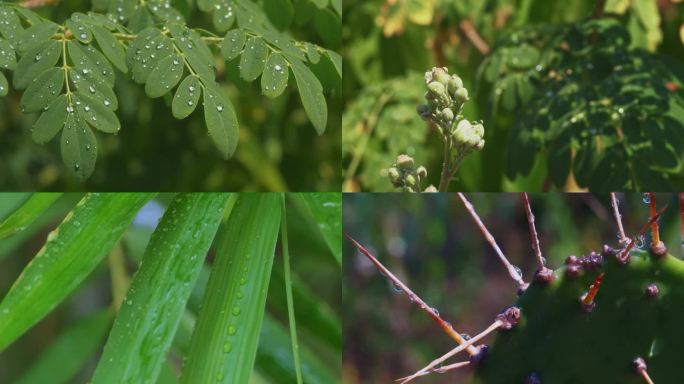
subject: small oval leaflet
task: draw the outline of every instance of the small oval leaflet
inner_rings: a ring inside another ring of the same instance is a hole
[[[223,57],[227,60],[232,60],[239,56],[242,51],[246,41],[246,35],[242,29],[233,29],[228,32],[225,36],[223,41],[221,45],[221,52]]]
[[[216,4],[214,13],[213,18],[213,23],[216,28],[220,33],[226,31],[232,27],[236,19],[234,6],[229,2],[221,4]]]
[[[110,87],[113,87],[115,79],[113,68],[104,55],[97,50],[91,45],[84,45],[78,42],[72,41],[67,42],[67,51],[74,64],[74,67],[79,69],[82,74],[86,75],[92,72],[96,73],[102,77]]]
[[[95,72],[90,72],[84,75],[82,72],[72,68],[68,71],[68,75],[77,90],[90,96],[95,99],[100,101],[104,105],[114,111],[118,108],[118,101],[113,89],[109,87],[104,79]]]
[[[289,74],[289,69],[288,64],[283,55],[277,52],[273,52],[269,57],[267,61],[266,66],[261,79],[261,83],[262,93],[268,97],[273,98],[277,97],[283,92],[287,85]]]
[[[61,152],[64,163],[72,170],[75,175],[81,179],[87,179],[94,169],[97,156],[97,143],[93,133],[80,116],[76,113],[68,113],[61,138]]]
[[[26,53],[42,43],[51,39],[52,35],[58,30],[58,25],[52,22],[43,22],[45,23],[36,24],[28,28],[21,33],[19,40],[15,46],[20,55]]]
[[[32,139],[39,144],[43,144],[53,139],[62,128],[67,115],[67,96],[62,94],[57,97],[40,116],[32,128]]]
[[[210,135],[219,150],[226,159],[232,156],[237,145],[238,137],[238,124],[234,109],[230,101],[225,98],[218,89],[214,89],[211,87],[205,87],[204,92],[204,102],[203,102],[206,125]]]
[[[82,92],[76,92],[71,95],[75,105],[75,106],[80,116],[91,126],[105,133],[117,133],[120,128],[120,124],[115,113],[104,105],[104,104]]]
[[[15,52],[10,43],[6,40],[0,38],[0,69],[13,70],[16,68],[16,56]]]
[[[74,20],[73,16],[71,19],[66,19],[65,23],[67,27],[73,36],[80,42],[85,44],[89,44],[92,40],[92,33],[82,22]]]
[[[64,71],[62,68],[52,67],[35,78],[23,94],[20,103],[23,112],[38,112],[47,106],[60,95],[64,84]]]
[[[123,47],[119,42],[112,34],[112,33],[102,26],[92,25],[92,30],[95,38],[103,54],[123,73],[127,73],[128,69],[126,65],[126,59]]]
[[[145,86],[145,91],[147,95],[153,98],[160,97],[170,92],[173,87],[179,82],[183,74],[184,69],[183,60],[178,54],[173,54],[159,61],[147,79]]]
[[[247,81],[252,81],[261,75],[265,67],[265,63],[268,55],[268,48],[264,40],[258,37],[253,37],[246,41],[244,50],[242,54],[239,66],[240,70],[240,74],[243,79]]]
[[[190,115],[195,109],[199,101],[201,91],[199,78],[193,75],[189,75],[182,81],[176,90],[172,103],[172,112],[174,117],[178,119],[183,119]]]
[[[323,134],[326,128],[327,122],[327,106],[325,98],[322,91],[322,87],[319,81],[309,68],[300,61],[296,60],[290,60],[291,67],[295,77],[304,109],[319,135]]]
[[[17,64],[17,68],[13,76],[13,83],[15,87],[20,90],[25,89],[35,78],[48,69],[55,66],[61,55],[61,44],[54,40],[49,40],[41,44],[37,45],[32,48],[25,54],[21,58]]]

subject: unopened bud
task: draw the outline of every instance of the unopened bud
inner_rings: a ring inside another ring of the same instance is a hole
[[[443,120],[447,122],[451,122],[454,118],[454,114],[452,110],[448,108],[444,108],[441,112],[441,116]]]
[[[412,170],[414,166],[414,162],[413,158],[407,155],[403,154],[402,154],[397,157],[396,162],[396,166],[401,170]]]
[[[406,185],[412,187],[413,187],[417,184],[417,180],[416,179],[413,175],[410,174],[406,176],[405,181]]]
[[[388,170],[388,175],[393,185],[397,187],[401,185],[400,174],[399,170],[395,167],[390,167]]]
[[[430,94],[437,99],[443,101],[448,99],[446,92],[446,87],[442,83],[435,81],[434,81],[428,84],[429,95]]]
[[[419,178],[420,179],[424,179],[426,176],[427,178],[427,171],[425,167],[423,166],[419,166],[416,172]]]
[[[456,75],[452,75],[447,83],[447,89],[450,94],[454,94],[455,93],[457,89],[463,88],[463,83],[462,79],[458,76]]]
[[[464,102],[469,100],[467,88],[459,88],[455,90],[454,94],[454,98],[457,102],[462,104]]]
[[[429,193],[434,193],[438,192],[437,188],[433,185],[429,185],[424,191],[424,192]]]

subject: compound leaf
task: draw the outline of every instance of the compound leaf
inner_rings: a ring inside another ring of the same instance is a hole
[[[32,128],[32,139],[39,144],[43,144],[51,140],[55,137],[58,132],[62,129],[67,116],[67,99],[66,95],[60,95],[49,105],[47,110],[43,112],[35,123]]]
[[[14,74],[13,81],[15,88],[21,90],[27,87],[35,78],[48,69],[55,66],[61,55],[61,47],[60,43],[54,40],[49,40],[38,45],[34,46],[25,53],[21,58],[17,64],[17,68]]]
[[[246,35],[243,30],[238,28],[230,31],[226,34],[221,45],[221,52],[223,57],[227,60],[232,60],[236,58],[243,50],[246,40]]]
[[[246,43],[241,58],[239,66],[240,70],[240,74],[243,79],[247,81],[253,81],[262,73],[264,69],[269,50],[263,39],[259,37],[251,37]]]
[[[177,195],[170,204],[154,232],[146,249],[141,266],[136,273],[116,319],[93,377],[93,382],[98,383],[155,382],[166,359],[166,351],[172,342],[189,297],[204,263],[205,257],[217,231],[228,197],[225,193],[187,193]]]
[[[123,73],[127,73],[128,69],[126,65],[126,56],[122,45],[113,35],[109,30],[101,26],[93,25],[91,28],[95,38],[102,52],[114,65],[118,69]]]
[[[180,50],[184,58],[205,83],[213,83],[215,79],[215,66],[214,57],[206,44],[201,38],[198,33],[180,24],[171,23],[166,26],[171,33],[175,44]]]
[[[57,98],[61,93],[64,83],[64,71],[62,68],[52,67],[34,79],[25,91],[22,96],[20,104],[23,112],[39,112]]]
[[[145,86],[145,91],[147,95],[153,98],[160,97],[171,91],[171,90],[180,80],[183,74],[183,62],[181,57],[177,54],[173,54],[164,58],[158,62],[152,72],[147,79]]]
[[[93,133],[77,112],[72,112],[67,115],[61,138],[61,152],[63,161],[72,172],[79,178],[83,180],[88,178],[93,172],[97,157],[97,142]]]
[[[268,97],[274,98],[280,95],[285,89],[288,83],[289,71],[288,64],[282,54],[277,52],[274,52],[269,55],[261,80],[262,93]]]
[[[322,91],[322,87],[319,81],[309,68],[304,65],[301,61],[295,60],[290,60],[291,68],[294,74],[304,109],[317,132],[320,135],[324,133],[327,125],[327,106],[325,98]]]
[[[95,268],[115,244],[132,221],[138,211],[154,195],[147,193],[113,193],[109,194],[89,194],[78,204],[57,229],[50,233],[45,244],[23,271],[20,279],[15,282],[0,304],[0,351],[4,349],[39,321],[72,293]]]
[[[189,75],[182,81],[176,90],[172,103],[172,112],[174,117],[178,119],[183,119],[190,115],[195,109],[199,101],[201,91],[200,88],[200,82],[198,77],[193,75]]]
[[[117,133],[120,129],[120,123],[115,113],[99,101],[81,92],[76,92],[71,94],[80,115],[89,125],[105,133]]]
[[[236,148],[238,139],[238,131],[239,127],[233,106],[231,102],[223,96],[219,90],[212,87],[206,86],[204,90],[203,104],[206,124],[209,133],[216,146],[225,158],[230,158],[233,154]]]

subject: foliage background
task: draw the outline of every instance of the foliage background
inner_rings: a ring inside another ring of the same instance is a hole
[[[366,194],[344,194],[343,230],[373,253],[382,263],[428,304],[438,309],[441,316],[452,324],[457,331],[475,335],[491,324],[495,315],[515,301],[517,286],[507,273],[465,209],[454,194]],[[413,373],[456,346],[434,322],[402,293],[397,293],[389,282],[378,273],[374,266],[349,243],[345,241],[343,301],[345,311],[343,320],[345,340],[343,356],[344,383],[386,383]],[[542,252],[550,267],[557,268],[569,254],[581,256],[606,244],[617,247],[617,231],[607,195],[550,193],[530,195]],[[466,194],[508,259],[521,268],[525,280],[529,281],[536,267],[525,213],[519,194]],[[656,194],[658,206],[668,205],[661,222],[661,237],[673,255],[682,257],[680,230],[676,194]],[[648,220],[648,208],[640,194],[618,194],[626,234],[633,237]],[[430,375],[417,379],[415,383],[455,383],[470,376],[469,371]],[[491,344],[491,335],[484,343]],[[461,361],[450,359],[448,363]]]
[[[294,301],[300,347],[314,354],[323,365],[317,367],[332,377],[340,377],[341,333],[341,277],[339,267],[322,236],[312,236],[312,221],[293,204],[288,204],[287,211],[288,218],[290,261],[293,283]],[[112,306],[112,270],[105,259],[101,264],[72,295],[35,326],[0,354],[0,382],[13,383],[20,379],[62,333],[81,318]],[[289,362],[291,371],[283,372],[281,366],[266,357],[280,356],[281,360],[287,358],[290,346],[283,272],[283,261],[279,244],[276,252],[269,287],[264,324],[268,323],[271,334],[277,334],[273,329],[279,329],[285,337],[274,340],[261,337],[254,371],[251,382],[255,384],[286,383],[294,379],[294,364]],[[0,302],[25,267],[44,243],[49,232],[57,226],[83,195],[79,193],[67,193],[61,197],[32,224],[16,235],[0,240]],[[129,278],[134,273],[156,224],[174,195],[160,194],[140,211],[118,245],[123,251]],[[0,194],[0,223],[27,198],[28,194],[16,193]],[[99,357],[95,355],[89,357],[76,376],[69,382],[82,383],[90,381]],[[172,346],[167,360],[178,374],[183,360],[183,354],[176,346]],[[195,289],[188,303],[188,310],[197,311],[201,298]],[[162,373],[157,383],[176,383]],[[63,356],[63,365],[70,365],[75,356]],[[207,256],[207,264],[211,264],[214,257],[214,245]],[[326,319],[326,324],[307,321],[307,317],[313,319]],[[197,285],[206,284],[207,275],[198,279]],[[101,351],[107,336],[99,342],[97,350]],[[188,332],[182,321],[178,333]],[[302,355],[303,362],[309,357]]]
[[[224,161],[209,137],[201,111],[197,111],[185,120],[175,120],[171,113],[170,98],[151,99],[145,95],[144,89],[118,73],[115,89],[120,105],[117,112],[122,128],[118,135],[97,134],[99,153],[95,171],[89,180],[81,183],[67,171],[61,160],[58,138],[42,146],[31,141],[30,129],[38,115],[22,115],[19,104],[21,93],[14,91],[0,100],[0,185],[3,190],[44,190],[48,191],[97,190],[117,191],[122,190],[178,191],[195,190],[288,190],[311,191],[339,190],[341,99],[339,79],[329,78],[322,82],[328,103],[329,113],[327,130],[322,136],[318,136],[304,113],[292,76],[291,85],[279,98],[269,99],[261,95],[259,81],[247,83],[240,79],[237,68],[228,67],[216,52],[219,74],[217,79],[235,107],[240,125],[240,137],[237,151],[232,159]],[[290,29],[293,36],[302,41],[309,41],[334,50],[340,47],[340,30],[331,23],[314,22],[316,18],[329,20],[330,8],[320,9],[314,6],[314,17],[309,20],[295,20]],[[70,0],[34,10],[59,24],[76,12],[91,10],[91,1]],[[214,31],[211,16],[196,9],[195,0],[172,0],[173,6],[183,12],[189,26]]]
[[[684,22],[684,3],[676,0],[612,1],[576,0],[557,2],[538,0],[495,0],[477,1],[435,0],[425,1],[403,0],[395,2],[350,0],[344,3],[343,52],[345,67],[343,83],[344,100],[343,145],[344,191],[391,191],[386,172],[398,154],[403,152],[415,157],[416,163],[427,166],[430,183],[437,185],[441,168],[442,145],[437,133],[421,120],[415,112],[416,105],[424,102],[423,72],[434,66],[443,66],[462,77],[471,97],[464,110],[467,120],[484,120],[486,144],[483,151],[466,157],[452,184],[452,190],[467,191],[536,191],[555,189],[546,175],[548,165],[545,156],[538,156],[529,175],[512,180],[505,177],[508,133],[525,113],[525,108],[518,105],[508,111],[501,107],[492,115],[488,87],[477,83],[478,69],[486,57],[467,35],[475,31],[491,49],[500,38],[509,37],[513,28],[547,23],[557,26],[582,20],[591,16],[597,3],[626,10],[621,22],[628,28],[633,46],[652,50],[681,80],[684,52],[684,36],[681,27]],[[684,188],[681,166],[671,179],[674,190]],[[634,10],[647,3],[657,6],[658,13],[638,13]]]

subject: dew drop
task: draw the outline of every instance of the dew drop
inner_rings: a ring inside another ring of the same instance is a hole
[[[402,293],[403,291],[403,290],[398,284],[394,283],[393,283],[392,287],[394,291],[394,292],[398,293]]]
[[[230,353],[232,349],[232,345],[229,343],[224,343],[223,349],[224,353]]]
[[[224,108],[222,105],[218,105],[216,108],[218,112],[222,112]]]
[[[232,314],[236,316],[240,314],[241,312],[241,311],[240,307],[235,306],[232,310]]]
[[[82,33],[80,36],[81,39],[85,39],[89,36],[85,33]]]
[[[642,198],[643,203],[646,204],[650,204],[651,200],[650,198],[650,194],[648,193],[643,193]]]
[[[87,69],[83,69],[82,72],[84,75],[88,74],[89,72],[89,70]]]
[[[191,100],[188,100],[187,103],[188,106],[191,106],[195,103]]]
[[[196,88],[195,87],[191,85],[188,89],[190,93],[193,93],[194,92]]]
[[[104,100],[104,102],[103,102],[105,106],[109,106],[110,105],[110,101],[108,100]]]
[[[230,325],[228,329],[228,334],[230,335],[234,335],[236,332],[236,327],[234,325]]]
[[[88,106],[85,106],[84,109],[87,113],[88,112],[92,109]]]

